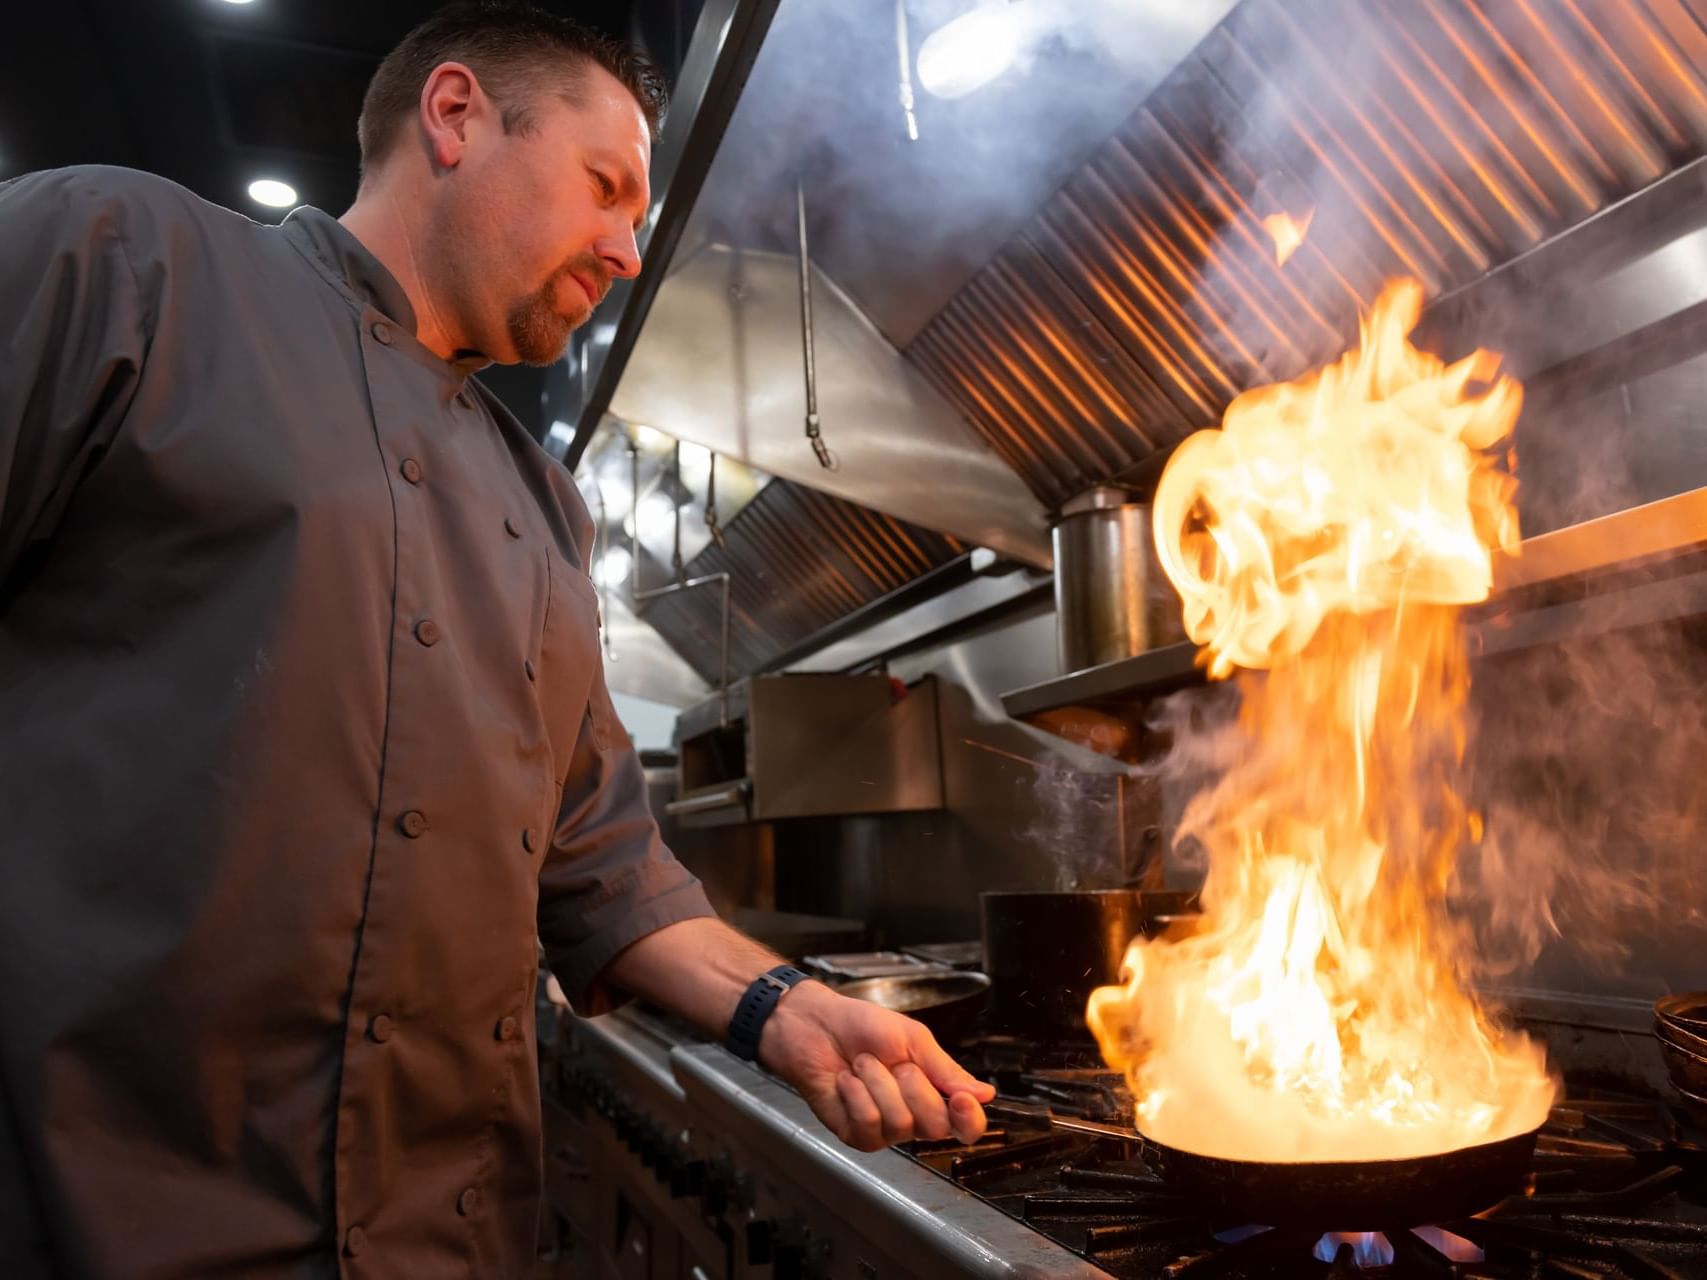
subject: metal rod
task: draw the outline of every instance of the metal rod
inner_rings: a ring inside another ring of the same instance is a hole
[[[704,517],[710,535],[714,543],[720,548],[724,546],[724,538],[717,513],[716,492],[717,455],[715,451],[708,451],[709,462]]]
[[[905,0],[896,0],[896,34],[899,69],[899,100],[905,118],[907,134],[910,141],[917,141],[919,137],[911,72],[910,44]]]
[[[805,390],[805,433],[822,468],[835,470],[835,459],[821,437],[821,428],[817,401],[815,343],[811,296],[810,265],[805,198],[803,183],[796,181],[801,319]]]
[[[684,579],[684,567],[681,549],[681,507],[676,494],[672,492],[669,496],[673,507],[674,517],[672,567],[677,583]],[[678,438],[673,445],[673,471],[675,487],[680,490],[680,442]]]
[[[641,549],[638,514],[638,449],[631,440],[629,449],[631,478],[631,510],[634,523],[632,538],[631,598],[637,612],[640,604],[659,598],[713,584],[721,584],[720,626],[719,701],[720,727],[727,728],[729,723],[729,687],[731,587],[731,575],[726,571],[678,581],[666,586],[645,590],[641,586]],[[680,565],[679,542],[680,512],[677,507],[677,561]]]

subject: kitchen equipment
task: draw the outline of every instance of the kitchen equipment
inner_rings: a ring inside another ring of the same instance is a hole
[[[664,806],[667,814],[685,826],[711,826],[786,818],[920,811],[940,808],[943,802],[936,682],[929,677],[909,686],[880,675],[792,674],[751,676],[729,689],[727,703],[715,696],[681,713],[674,732],[679,745],[678,795]]]
[[[1084,492],[1064,505],[1061,520],[1052,528],[1059,663],[1065,673],[1129,657],[1184,638],[1179,599],[1161,571],[1153,553],[1150,506],[1132,501],[1126,489],[1104,486]]]
[[[1686,1109],[1695,1123],[1707,1129],[1707,1094],[1696,1093],[1677,1085],[1674,1080],[1674,1087],[1684,1100],[1684,1104]]]
[[[1092,989],[1117,981],[1125,951],[1133,937],[1159,932],[1158,918],[1187,915],[1193,894],[1120,889],[1063,891],[990,891],[979,894],[985,970],[992,982],[989,1011],[992,1028],[1037,1033],[1084,1029],[1084,1007]]]
[[[923,1023],[939,1038],[953,1038],[963,1033],[976,1017],[990,988],[990,980],[981,973],[947,970],[868,978],[844,984],[836,989],[843,995],[867,1001],[908,1015]]]
[[[1707,992],[1686,992],[1665,997],[1655,1003],[1654,1010],[1657,1033],[1682,1047],[1698,1054],[1707,1054]]]
[[[942,967],[901,951],[882,950],[865,952],[848,952],[808,955],[801,960],[801,967],[813,976],[831,982],[849,982],[864,979],[917,973]]]
[[[900,948],[907,954],[936,965],[958,969],[979,970],[983,962],[983,950],[981,941],[974,939],[964,941],[908,945]]]
[[[1698,1095],[1707,1095],[1707,1057],[1693,1053],[1681,1048],[1662,1037],[1658,1041],[1672,1083],[1677,1087]]]
[[[1281,1163],[1217,1158],[1179,1150],[1145,1137],[1146,1156],[1169,1189],[1181,1193],[1202,1212],[1228,1221],[1276,1226],[1299,1223],[1335,1230],[1368,1230],[1390,1225],[1406,1226],[1454,1219],[1485,1210],[1511,1194],[1520,1192],[1536,1146],[1537,1130],[1493,1142],[1428,1156],[1384,1160]]]

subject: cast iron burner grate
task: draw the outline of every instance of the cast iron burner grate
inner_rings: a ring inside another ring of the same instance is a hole
[[[1044,1067],[1027,1066],[1005,1045],[985,1041],[967,1054],[1000,1088],[991,1131],[974,1147],[918,1141],[901,1150],[1122,1280],[1267,1280],[1272,1277],[1434,1277],[1485,1280],[1552,1278],[1592,1280],[1707,1280],[1707,1137],[1662,1103],[1587,1091],[1556,1107],[1540,1137],[1525,1187],[1473,1218],[1439,1224],[1408,1224],[1398,1203],[1394,1223],[1384,1224],[1288,1223],[1262,1226],[1212,1221],[1164,1184],[1145,1162],[1142,1141],[1117,1132],[1130,1115],[1130,1100],[1119,1077],[1055,1054]],[[1053,1127],[1052,1119],[1069,1118],[1109,1132],[1074,1132]]]

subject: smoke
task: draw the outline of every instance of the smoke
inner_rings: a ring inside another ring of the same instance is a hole
[[[1707,790],[1699,781],[1707,750],[1707,654],[1696,628],[1661,625],[1574,642],[1484,663],[1473,690],[1478,710],[1469,764],[1474,796],[1487,815],[1486,837],[1460,861],[1459,899],[1477,923],[1480,957],[1489,976],[1526,973],[1558,986],[1589,982],[1648,998],[1664,987],[1700,987],[1704,978],[1700,958],[1707,935],[1707,876],[1700,849],[1707,822]]]
[[[1015,0],[1027,34],[1020,55],[1002,75],[960,99],[937,99],[915,80],[912,89],[919,139],[910,141],[902,108],[896,0],[838,0],[837,4],[797,2],[781,5],[698,204],[685,242],[793,252],[796,246],[795,183],[804,185],[813,261],[853,297],[895,346],[903,346],[1011,237],[1096,146],[1100,145],[1229,7],[1232,0],[1202,0],[1187,7],[1150,0]],[[972,0],[904,0],[910,66],[928,36],[974,7]]]
[[[1078,769],[1056,754],[1040,761],[1032,784],[1034,816],[1022,838],[1026,845],[1047,853],[1054,869],[1055,890],[1116,887],[1123,877],[1120,854],[1121,780],[1118,774]]]

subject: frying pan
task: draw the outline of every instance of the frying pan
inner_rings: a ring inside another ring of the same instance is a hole
[[[1143,1136],[1146,1159],[1169,1186],[1190,1198],[1206,1215],[1231,1222],[1272,1226],[1306,1225],[1341,1231],[1368,1231],[1453,1221],[1486,1209],[1522,1188],[1536,1144],[1538,1130],[1500,1140],[1428,1156],[1386,1160],[1274,1163],[1219,1158],[1181,1151]]]

